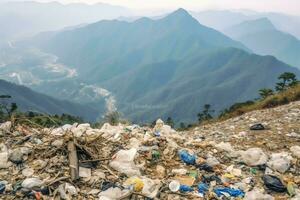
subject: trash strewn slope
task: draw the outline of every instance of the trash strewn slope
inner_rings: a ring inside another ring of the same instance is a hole
[[[299,163],[300,155],[300,101],[272,109],[255,111],[222,122],[201,126],[185,132],[177,132],[158,119],[155,128],[143,127],[132,125],[128,126],[124,125],[112,126],[106,123],[99,129],[94,129],[88,124],[65,125],[61,127],[52,129],[38,129],[21,125],[13,127],[9,121],[0,125],[0,199],[98,199],[102,200],[137,199],[242,199],[250,200],[300,199],[299,185],[300,181]]]

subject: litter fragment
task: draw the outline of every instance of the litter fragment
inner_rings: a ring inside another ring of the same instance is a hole
[[[225,195],[227,194],[233,197],[244,197],[245,193],[242,191],[238,189],[226,188],[218,188],[214,189],[214,191],[217,195],[219,197],[223,195],[227,196]]]
[[[285,152],[280,152],[282,153],[276,153],[272,154],[270,159],[267,164],[267,166],[274,170],[276,170],[282,173],[286,172],[290,167],[290,163],[292,159],[292,158],[289,154]]]
[[[115,169],[115,170],[125,174],[128,176],[130,176],[141,175],[139,169],[134,163],[134,159],[136,155],[137,151],[137,150],[133,148],[129,150],[120,150],[114,157],[114,159],[110,162],[110,166]]]
[[[250,130],[265,130],[265,129],[264,125],[263,125],[259,123],[260,124],[255,124],[251,126],[250,125]]]
[[[289,104],[287,109],[277,108],[256,112],[247,113],[239,117],[224,121],[205,124],[183,131],[175,131],[158,119],[155,127],[119,124],[114,126],[105,123],[102,127],[94,128],[88,124],[75,124],[52,128],[43,128],[20,124],[15,125],[9,128],[9,132],[0,136],[0,199],[99,199],[103,200],[138,199],[221,199],[244,199],[249,200],[300,199],[300,192],[298,187],[300,183],[299,170],[299,162],[300,148],[297,139],[286,134],[296,132],[300,128],[297,120],[300,116],[299,104]],[[249,131],[249,125],[258,121],[264,121],[272,129],[259,132]],[[72,180],[73,169],[78,169],[78,176],[77,180]],[[69,158],[73,155],[78,157],[71,162]],[[72,142],[72,152],[67,146]],[[273,110],[279,113],[283,115],[274,114]],[[290,112],[294,112],[293,116],[289,117]]]
[[[256,188],[251,191],[247,192],[246,193],[244,199],[245,200],[274,200],[274,196],[273,198],[272,196],[268,194],[264,194],[258,189]]]
[[[41,187],[43,183],[40,179],[36,178],[26,178],[22,183],[22,187],[27,189],[31,189],[35,187]]]
[[[169,185],[169,189],[173,192],[177,192],[180,188],[180,182],[176,180],[174,180],[170,182]]]
[[[180,185],[180,186],[179,190],[184,193],[189,192],[190,192],[194,191],[192,187],[185,185]]]
[[[188,153],[189,152],[185,150],[181,150],[180,152],[179,150],[179,156],[182,161],[189,165],[194,165],[196,162],[196,156],[192,154]]]
[[[266,164],[266,163],[268,159],[267,155],[259,148],[251,148],[246,151],[242,151],[241,153],[241,157],[243,162],[250,166],[256,166]]]
[[[273,191],[278,192],[285,192],[286,190],[286,188],[278,177],[271,175],[264,175],[263,178],[264,183],[267,188]]]

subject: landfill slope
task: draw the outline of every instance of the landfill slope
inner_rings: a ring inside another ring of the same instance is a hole
[[[22,125],[13,126],[9,121],[0,125],[0,199],[97,199],[101,200],[140,199],[233,199],[260,200],[287,199],[300,200],[300,173],[299,169],[300,149],[300,101],[279,107],[250,112],[238,117],[219,122],[204,125],[182,132],[177,132],[160,120],[157,120],[155,128],[141,127],[137,125],[124,125],[112,126],[106,123],[100,129],[94,129],[88,124],[76,124],[55,128],[35,128]]]

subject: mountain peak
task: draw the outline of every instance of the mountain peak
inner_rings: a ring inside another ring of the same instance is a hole
[[[264,26],[266,28],[270,28],[275,29],[274,25],[272,23],[268,18],[264,17],[265,18],[261,18],[254,20],[253,19],[253,23],[254,23],[258,25]]]
[[[178,23],[189,24],[193,24],[197,23],[198,25],[198,21],[192,17],[189,13],[189,12],[182,8],[179,9],[171,13],[162,20],[166,20]]]
[[[261,18],[253,20],[246,21],[241,24],[242,25],[254,28],[258,30],[272,30],[276,29],[272,23],[268,18],[264,17],[262,18]]]
[[[191,16],[188,12],[188,11],[182,8],[180,8],[178,9],[172,13],[171,14],[171,15],[182,16]]]

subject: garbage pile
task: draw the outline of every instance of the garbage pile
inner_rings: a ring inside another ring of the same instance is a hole
[[[267,110],[248,113],[240,117],[217,123],[206,125],[182,132],[176,131],[159,119],[154,128],[131,125],[123,125],[113,126],[105,124],[99,129],[94,129],[88,124],[74,124],[52,129],[47,128],[41,129],[21,125],[11,128],[11,123],[7,122],[0,125],[0,199],[89,199],[110,200],[133,199],[242,199],[251,200],[300,199],[300,161],[300,137],[295,136],[300,134],[300,101],[285,106]]]

